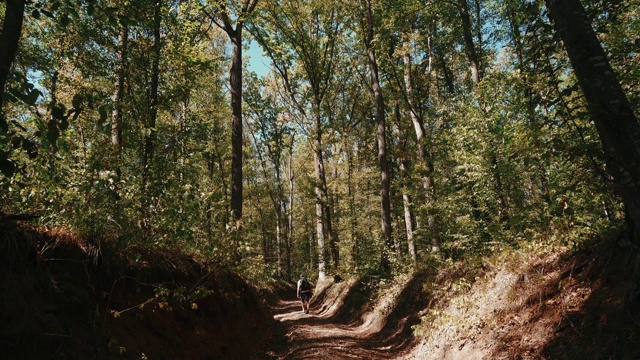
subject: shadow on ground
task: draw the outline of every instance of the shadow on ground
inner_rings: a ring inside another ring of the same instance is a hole
[[[419,322],[418,312],[425,307],[427,299],[422,287],[426,275],[419,274],[410,278],[399,293],[392,311],[376,322],[366,321],[377,313],[370,302],[378,289],[366,276],[361,278],[332,283],[322,289],[312,301],[312,309],[310,314],[304,314],[293,293],[289,299],[280,301],[273,307],[275,314],[274,318],[282,324],[287,340],[287,345],[282,347],[275,356],[280,359],[348,359],[352,358],[365,359],[391,359],[409,351],[412,347],[414,339],[411,327]]]
[[[561,257],[557,264],[542,264],[528,269],[528,274],[540,274],[551,266],[559,268],[556,275],[543,282],[527,299],[522,308],[517,313],[524,324],[509,329],[498,339],[498,343],[505,344],[495,353],[529,355],[535,358],[556,359],[640,359],[640,305],[635,294],[635,302],[631,301],[637,286],[637,275],[634,275],[634,269],[637,265],[638,252],[629,248],[623,249],[618,246],[618,242],[609,240],[598,241],[574,252],[570,252]],[[537,332],[545,334],[544,346],[530,346],[525,340],[534,338]],[[523,280],[518,287],[523,288],[527,286]]]

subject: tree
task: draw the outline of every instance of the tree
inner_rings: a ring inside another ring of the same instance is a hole
[[[291,220],[286,221],[287,213],[291,216],[290,206],[292,200],[286,198],[284,182],[284,162],[285,152],[293,146],[293,132],[282,107],[277,101],[273,87],[269,88],[266,82],[253,79],[248,89],[246,99],[250,106],[251,121],[249,127],[262,169],[263,174],[265,179],[269,179],[268,184],[268,192],[276,217],[276,250],[278,275],[282,277],[286,274],[288,277],[292,276],[290,258],[290,234]]]
[[[470,63],[471,78],[474,84],[478,84],[482,79],[484,72],[481,61],[481,44],[477,47],[473,34],[473,26],[471,22],[471,17],[469,13],[469,6],[467,0],[458,0],[458,9],[462,25],[464,44],[464,48],[469,59]],[[480,0],[478,0],[477,6],[478,10],[477,14],[479,15]]]
[[[25,9],[26,0],[7,0],[3,22],[2,31],[0,34],[0,135],[3,139],[8,130],[8,124],[4,113],[5,89],[18,48],[19,41],[21,36]],[[0,168],[4,174],[8,177],[12,175],[15,167],[8,159],[8,153],[2,152],[0,155]]]
[[[376,52],[373,47],[374,31],[375,26],[371,0],[362,0],[360,4],[362,12],[364,15],[361,23],[363,40],[365,46],[371,79],[371,88],[374,96],[375,110],[375,115],[377,126],[378,162],[380,172],[381,186],[380,192],[381,210],[381,221],[382,247],[381,268],[388,271],[390,267],[390,261],[389,256],[393,247],[391,230],[390,179],[389,167],[387,157],[387,144],[385,104],[380,81]]]
[[[433,161],[428,146],[428,141],[423,118],[419,112],[418,107],[415,103],[415,97],[413,87],[412,55],[410,39],[406,39],[403,51],[403,73],[405,98],[409,109],[410,116],[413,126],[415,132],[419,158],[423,164],[424,169],[422,177],[422,185],[425,192],[425,204],[427,211],[427,224],[429,229],[432,233],[431,238],[431,252],[439,254],[441,250],[441,244],[434,231],[435,223],[433,208],[435,194],[433,173],[434,169]],[[415,254],[414,248],[410,253]],[[404,35],[408,38],[408,34]]]
[[[232,11],[224,1],[215,1],[213,13],[208,13],[209,19],[213,22],[221,29],[226,32],[232,44],[232,54],[229,83],[230,85],[232,116],[232,134],[231,138],[232,148],[232,153],[231,176],[232,180],[231,197],[231,215],[234,222],[232,228],[240,227],[242,216],[243,190],[242,159],[243,135],[242,110],[242,32],[246,19],[254,10],[259,0],[243,0],[240,10],[236,12],[237,16],[235,28],[232,23],[231,16]]]
[[[11,69],[15,57],[18,49],[18,44],[21,36],[25,9],[26,0],[7,0],[4,17],[2,31],[0,35],[0,93],[3,95],[1,99],[4,99],[4,91]],[[5,123],[0,123],[3,128],[7,127]],[[2,105],[4,100],[0,104]]]
[[[312,146],[314,153],[315,184],[314,189],[316,197],[315,206],[319,281],[324,280],[326,275],[325,246],[325,226],[330,243],[336,243],[332,225],[323,152],[323,139],[325,116],[323,112],[327,91],[332,84],[335,62],[336,47],[342,27],[339,8],[334,5],[318,3],[314,1],[301,4],[297,1],[285,1],[278,6],[266,7],[264,19],[268,24],[257,24],[252,29],[255,38],[267,52],[283,82],[286,91],[293,105],[307,124],[311,125]],[[297,67],[292,64],[293,60],[299,63]],[[283,49],[282,44],[291,47]],[[311,103],[310,110],[305,104]],[[308,88],[302,83],[308,83]]]
[[[122,173],[121,168],[123,140],[123,126],[122,122],[123,116],[124,94],[125,88],[126,70],[129,30],[127,24],[123,24],[118,37],[119,48],[117,54],[116,82],[115,82],[113,98],[113,108],[111,122],[111,143],[114,148],[115,160],[116,183],[119,185]],[[116,198],[119,199],[118,189],[116,187]],[[117,210],[116,217],[120,216]]]
[[[617,190],[625,204],[629,219],[636,232],[640,226],[640,125],[622,88],[612,68],[580,0],[546,0],[546,6],[555,29],[563,43],[575,72],[579,84],[584,94],[604,150],[608,170],[613,177]]]

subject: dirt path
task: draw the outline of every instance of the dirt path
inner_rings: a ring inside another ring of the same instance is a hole
[[[281,349],[280,353],[274,355],[279,359],[393,359],[406,350],[397,340],[385,339],[374,330],[374,325],[369,321],[347,324],[340,323],[331,307],[321,306],[323,304],[314,304],[309,314],[304,314],[298,301],[290,300],[288,301],[281,301],[274,306],[275,319],[283,326],[287,341],[286,349]]]

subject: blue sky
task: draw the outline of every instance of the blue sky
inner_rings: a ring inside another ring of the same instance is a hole
[[[248,67],[249,70],[254,72],[260,77],[264,76],[270,69],[269,65],[271,61],[266,57],[262,55],[263,51],[256,41],[251,41],[250,44],[249,50],[244,53],[250,57]]]

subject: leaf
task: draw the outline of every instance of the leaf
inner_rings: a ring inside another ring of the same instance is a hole
[[[88,105],[89,109],[93,109],[94,107],[94,100],[92,95],[91,94],[87,94],[89,95],[86,95],[87,107]]]
[[[57,106],[57,105],[52,108],[52,116],[54,119],[63,120],[66,118],[64,114],[64,110],[65,110],[63,106]]]
[[[67,117],[66,117],[60,121],[59,125],[58,125],[60,130],[63,131],[67,130],[69,126],[69,120],[68,122]]]
[[[78,110],[74,111],[73,110],[73,114],[74,114],[72,119],[75,121],[77,120],[80,114],[80,111]]]
[[[79,15],[77,11],[73,8],[68,8],[68,10],[72,18],[77,19],[79,18]]]
[[[103,125],[106,120],[108,116],[107,112],[106,105],[101,105],[98,109],[98,110],[100,117],[98,121],[98,125]]]
[[[23,96],[21,96],[22,99],[26,104],[34,106],[36,103],[41,93],[39,90],[35,89],[34,90],[28,91],[28,93]]]
[[[18,89],[14,88],[9,88],[7,92],[4,93],[4,99],[8,101],[9,102],[13,103],[17,102],[19,98],[23,97],[23,95]]]
[[[25,138],[21,138],[22,149],[26,151],[29,151],[33,150],[36,146],[36,144],[31,140]]]
[[[64,13],[60,18],[60,25],[66,28],[70,23],[69,13]]]
[[[79,109],[82,106],[83,102],[83,96],[80,94],[75,94],[73,97],[72,101],[72,105],[75,109]]]
[[[57,126],[54,125],[56,124],[50,124],[48,127],[47,134],[47,138],[52,144],[56,142],[60,135],[60,133]]]
[[[7,158],[7,153],[3,153],[0,157],[0,170],[7,178],[11,178],[14,174],[16,169],[15,165],[12,161]]]
[[[22,138],[18,136],[13,136],[15,137],[12,137],[10,141],[11,141],[13,148],[15,149],[19,148],[22,144]]]
[[[8,124],[5,119],[0,112],[0,131],[4,133],[6,133],[8,130]]]

